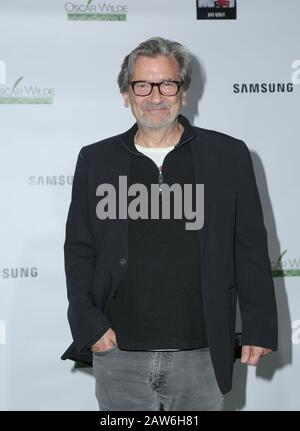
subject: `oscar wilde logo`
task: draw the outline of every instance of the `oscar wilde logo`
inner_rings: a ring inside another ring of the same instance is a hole
[[[54,88],[43,88],[36,85],[27,84],[23,84],[23,77],[19,77],[11,87],[4,87],[0,86],[0,104],[53,104]]]
[[[204,19],[236,19],[236,0],[196,0],[197,14],[197,20]]]
[[[67,15],[68,20],[95,21],[127,21],[127,16],[128,8],[127,4],[114,3],[110,2],[93,2],[93,0],[88,0],[87,3],[81,3],[69,1],[65,3],[65,8]]]
[[[294,258],[287,258],[283,260],[283,256],[287,253],[286,249],[279,257],[277,261],[275,262],[271,262],[272,264],[272,273],[273,277],[283,277],[300,276],[300,259]]]

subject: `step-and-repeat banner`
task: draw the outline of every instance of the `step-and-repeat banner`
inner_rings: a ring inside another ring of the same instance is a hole
[[[300,64],[300,4],[298,0],[232,0],[228,1],[176,0],[111,0],[107,1],[87,0],[11,0],[0,2],[0,143],[1,208],[0,239],[0,410],[98,410],[98,405],[94,393],[94,379],[91,368],[74,367],[74,362],[59,359],[72,340],[67,320],[67,304],[63,258],[63,246],[66,220],[76,159],[80,148],[128,129],[135,121],[129,109],[125,109],[117,84],[117,77],[123,57],[146,38],[160,36],[183,43],[193,53],[194,73],[185,113],[194,125],[223,132],[245,141],[251,152],[263,207],[280,319],[279,351],[263,359],[257,368],[235,363],[234,388],[226,397],[225,408],[229,410],[299,410],[300,334],[299,166],[300,154],[299,138]]]

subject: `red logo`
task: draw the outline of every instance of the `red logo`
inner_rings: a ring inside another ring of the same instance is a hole
[[[228,0],[217,0],[219,1],[215,1],[215,7],[229,7],[230,5],[230,1]]]

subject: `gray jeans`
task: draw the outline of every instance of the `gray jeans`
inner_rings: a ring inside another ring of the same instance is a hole
[[[223,401],[224,397],[217,384],[208,348],[174,351],[135,351],[121,350],[116,346],[103,352],[93,353],[93,370],[96,382],[96,394],[100,411],[159,411],[162,403],[164,411],[177,411],[188,410],[202,411],[223,410]]]

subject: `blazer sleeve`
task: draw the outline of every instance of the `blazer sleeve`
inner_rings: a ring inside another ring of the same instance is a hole
[[[88,198],[88,169],[87,162],[83,147],[80,151],[78,156],[73,180],[71,200],[67,217],[64,247],[64,257],[68,303],[68,319],[75,346],[79,353],[85,353],[90,347],[95,342],[102,336],[111,325],[100,309],[96,307],[93,301],[91,291],[95,271],[96,253],[96,248],[91,227]]]
[[[255,177],[251,156],[248,148],[244,142],[240,141],[238,160],[238,186],[236,216],[235,243],[235,258],[236,284],[241,314],[242,326],[242,345],[254,345],[277,350],[278,329],[276,300],[267,243],[267,233],[265,228],[261,203]]]

